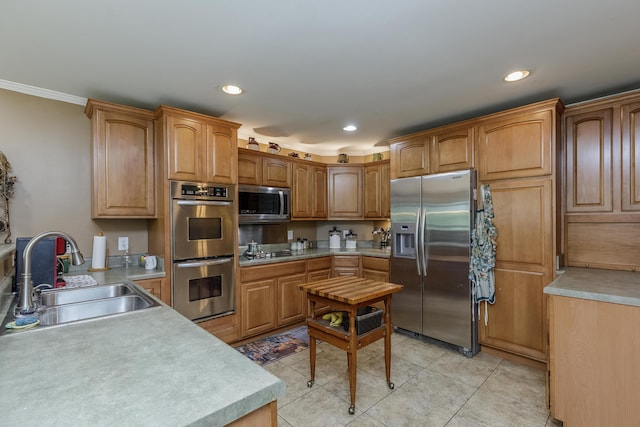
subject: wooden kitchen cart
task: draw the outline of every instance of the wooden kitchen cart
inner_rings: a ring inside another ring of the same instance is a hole
[[[390,380],[391,340],[392,329],[391,320],[391,300],[392,294],[401,290],[404,286],[396,284],[354,277],[337,277],[299,285],[298,288],[304,291],[310,305],[309,310],[310,315],[307,319],[308,332],[310,339],[310,368],[311,378],[307,384],[310,388],[315,381],[316,339],[325,341],[347,352],[351,403],[349,410],[350,415],[355,413],[357,358],[357,350],[366,346],[384,337],[386,379],[389,388],[393,389],[394,385]],[[384,301],[384,315],[380,326],[365,332],[360,335],[356,334],[356,317],[358,308],[369,306],[380,301]],[[315,303],[330,305],[335,310],[347,312],[349,320],[349,331],[345,331],[342,326],[336,327],[329,326],[329,322],[315,317]]]

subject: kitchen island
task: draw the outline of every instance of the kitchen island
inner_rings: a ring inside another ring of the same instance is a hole
[[[569,427],[576,426],[582,427],[607,425],[624,426],[636,426],[640,417],[640,407],[637,402],[640,391],[640,364],[638,360],[640,349],[640,274],[635,272],[579,268],[570,267],[543,290],[548,296],[549,328],[549,386],[551,415]]]
[[[276,419],[275,402],[286,390],[283,382],[166,305],[154,308],[64,325],[14,332],[0,337],[0,388],[3,397],[0,403],[1,423],[9,425],[141,425],[160,426],[197,425],[222,426],[258,411],[272,421]]]

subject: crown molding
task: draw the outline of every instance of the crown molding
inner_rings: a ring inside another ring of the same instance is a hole
[[[56,91],[23,84],[0,79],[0,88],[22,93],[39,97],[56,100],[68,103],[85,106],[87,102],[87,98],[80,97]]]

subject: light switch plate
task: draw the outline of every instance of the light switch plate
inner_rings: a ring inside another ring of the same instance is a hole
[[[128,250],[128,243],[129,245],[128,237],[118,237],[118,250],[123,251]]]
[[[288,240],[292,240],[293,238],[293,230],[287,230],[287,238]]]

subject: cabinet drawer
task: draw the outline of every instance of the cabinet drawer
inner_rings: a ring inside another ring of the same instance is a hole
[[[360,264],[360,256],[333,256],[333,267],[344,267],[359,268]]]
[[[313,271],[329,269],[331,268],[331,257],[323,257],[319,258],[307,259],[307,271]]]
[[[365,256],[362,259],[362,263],[363,269],[377,270],[385,272],[389,272],[389,260],[385,258],[381,258]]]
[[[279,276],[293,275],[299,273],[305,273],[305,260],[297,261],[260,265],[261,266],[244,267],[240,268],[240,282],[243,283],[251,282]]]

